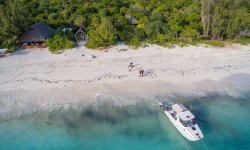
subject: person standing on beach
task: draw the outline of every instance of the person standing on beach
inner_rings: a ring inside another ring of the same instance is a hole
[[[133,63],[130,63],[128,67],[129,69],[129,71],[130,73],[133,67]]]
[[[139,71],[139,77],[142,77],[144,73],[144,69],[142,68],[140,68]]]

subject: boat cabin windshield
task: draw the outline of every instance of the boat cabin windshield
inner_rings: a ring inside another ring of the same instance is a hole
[[[195,125],[196,123],[195,118],[194,118],[190,120],[185,120],[183,121],[180,117],[180,122],[182,123],[184,127],[190,127]]]

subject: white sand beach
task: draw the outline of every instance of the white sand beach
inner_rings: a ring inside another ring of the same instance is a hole
[[[46,49],[31,49],[19,50],[8,56],[0,58],[0,118],[7,118],[10,116],[17,116],[22,114],[41,110],[75,106],[79,104],[95,104],[109,101],[117,105],[132,104],[136,102],[135,96],[140,96],[146,99],[156,99],[156,95],[169,95],[176,93],[199,95],[205,94],[211,92],[219,92],[232,95],[239,96],[239,91],[242,92],[250,87],[250,49],[250,45],[246,46],[238,45],[227,45],[223,48],[203,46],[176,47],[171,49],[153,45],[147,47],[134,50],[122,44],[103,50],[92,50],[88,49],[83,46],[70,50],[65,51],[61,54],[52,54]],[[139,70],[142,67],[145,71],[143,77],[139,77]],[[134,66],[131,72],[128,71],[128,65],[132,62]]]

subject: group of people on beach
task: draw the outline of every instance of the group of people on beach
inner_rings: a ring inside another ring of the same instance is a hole
[[[139,77],[143,77],[144,73],[144,69],[142,68],[140,68],[139,71]],[[132,62],[131,62],[128,67],[129,71],[130,72],[131,72],[134,66]]]

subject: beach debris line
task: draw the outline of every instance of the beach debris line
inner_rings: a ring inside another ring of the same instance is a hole
[[[103,79],[115,79],[116,78],[121,79],[129,76],[125,75],[116,75],[110,74],[106,74],[101,76],[100,76],[93,79],[94,80],[89,80],[88,83],[99,81]]]
[[[91,55],[91,59],[92,57],[93,59],[98,57],[94,55]]]
[[[97,56],[93,54],[89,55],[88,56],[87,54],[88,58],[93,59],[97,58]]]
[[[124,52],[128,50],[129,49],[123,48],[118,51],[119,52]]]

